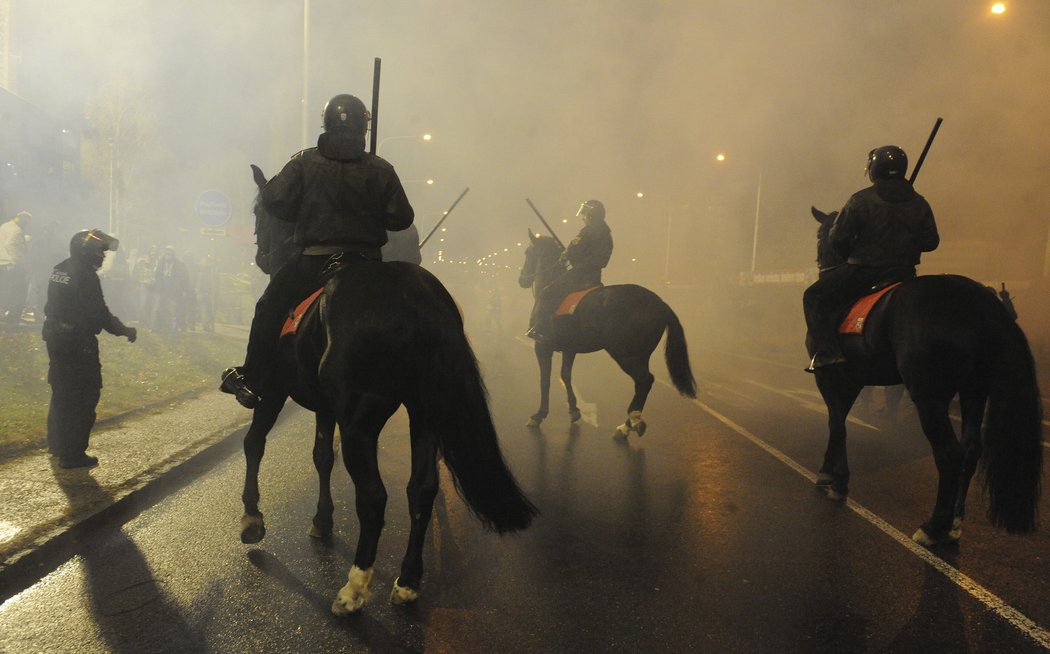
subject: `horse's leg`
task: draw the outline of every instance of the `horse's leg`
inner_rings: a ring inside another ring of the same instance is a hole
[[[335,419],[330,412],[320,411],[315,414],[315,438],[313,452],[313,459],[319,481],[319,494],[316,513],[313,519],[309,535],[314,538],[327,538],[332,535],[334,505],[331,493],[330,482],[335,459],[334,446]]]
[[[410,417],[412,469],[407,491],[411,528],[405,555],[402,561],[400,575],[394,582],[390,598],[394,604],[408,604],[418,599],[423,572],[423,551],[425,539],[439,485],[437,462],[437,437],[426,422],[425,413],[413,406],[408,408]]]
[[[965,516],[965,503],[970,483],[975,472],[982,452],[981,443],[981,429],[988,395],[982,392],[964,392],[960,393],[960,406],[962,422],[961,435],[961,445],[963,452],[963,460],[959,480],[959,486],[955,503],[954,514],[950,535],[957,540],[961,535],[962,522]]]
[[[258,507],[259,497],[258,475],[265,448],[267,435],[272,428],[287,398],[285,395],[277,402],[263,402],[254,410],[252,421],[245,436],[243,445],[246,459],[246,473],[242,496],[242,500],[245,512],[241,520],[241,541],[246,544],[259,543],[265,535],[265,528],[263,516]]]
[[[550,380],[552,365],[553,351],[549,346],[545,346],[537,343],[534,350],[540,369],[540,391],[541,399],[540,406],[536,413],[530,417],[527,426],[531,428],[536,428],[547,416],[549,412],[549,402]]]
[[[581,413],[577,405],[577,399],[572,386],[572,370],[576,353],[574,352],[564,351],[562,354],[561,379],[566,389],[570,418],[572,422],[577,422],[581,417]]]
[[[628,408],[628,417],[624,424],[617,427],[617,434],[625,437],[633,430],[639,437],[643,436],[646,430],[646,424],[642,418],[642,411],[655,380],[649,369],[649,357],[651,351],[643,355],[630,355],[617,352],[609,352],[612,357],[626,374],[630,376],[634,382],[634,394]]]
[[[948,413],[949,405],[948,401],[913,396],[913,400],[918,409],[921,425],[926,436],[931,445],[939,479],[936,501],[931,519],[920,526],[913,536],[913,540],[926,546],[947,542],[955,542],[958,538],[951,535],[951,528],[960,485],[960,474],[963,463],[963,452],[951,424]]]
[[[348,574],[347,584],[340,590],[331,607],[332,612],[338,616],[358,612],[371,597],[373,566],[377,552],[379,538],[383,528],[387,493],[379,473],[377,457],[377,442],[382,427],[399,406],[398,402],[379,396],[360,394],[348,399],[338,419],[343,449],[343,459],[355,487],[356,509],[359,522],[359,537],[353,565]]]
[[[846,440],[846,419],[863,386],[853,381],[840,370],[841,366],[835,366],[828,369],[817,369],[816,382],[827,407],[828,415],[829,438],[822,465],[817,475],[816,484],[818,488],[825,491],[830,500],[842,501],[847,497],[850,474],[848,463]]]

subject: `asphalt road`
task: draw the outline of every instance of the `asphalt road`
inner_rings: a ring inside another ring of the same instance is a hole
[[[238,542],[243,461],[236,443],[90,526],[29,588],[0,606],[0,651],[95,652],[1032,652],[1045,651],[1050,620],[1050,532],[1022,539],[990,528],[976,497],[959,546],[933,552],[911,545],[908,538],[932,508],[935,478],[928,446],[906,405],[898,421],[886,421],[875,405],[859,409],[849,426],[853,500],[847,505],[833,503],[814,491],[811,480],[825,446],[826,420],[814,384],[793,362],[693,348],[693,365],[701,390],[697,401],[682,398],[658,382],[646,410],[647,434],[625,440],[612,437],[629,400],[630,382],[603,353],[578,358],[575,382],[585,419],[571,427],[558,383],[553,384],[552,415],[538,432],[523,426],[537,405],[535,364],[527,343],[474,336],[507,460],[542,514],[530,531],[504,538],[482,531],[444,478],[428,543],[422,598],[413,608],[394,607],[386,599],[406,543],[407,419],[398,412],[382,436],[381,464],[390,498],[376,572],[376,597],[361,615],[336,619],[328,610],[350,567],[356,535],[351,484],[341,467],[335,475],[336,537],[327,544],[306,537],[317,494],[310,454],[313,419],[302,410],[289,410],[270,438],[261,480],[268,534],[257,547]],[[657,376],[666,378],[661,356],[652,359]]]

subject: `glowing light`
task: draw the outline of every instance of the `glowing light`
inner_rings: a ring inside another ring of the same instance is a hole
[[[722,162],[726,160],[726,155],[723,153],[718,153],[715,158],[718,162]]]
[[[432,185],[435,183],[433,179],[427,179],[425,184]]]
[[[644,193],[643,192],[639,192],[635,195],[639,198],[643,198],[644,197]]]
[[[993,14],[1000,15],[1004,14],[1006,10],[1005,4],[1000,2],[992,4],[991,11]]]
[[[432,139],[432,135],[428,133],[422,135],[422,139],[425,141],[429,141]]]

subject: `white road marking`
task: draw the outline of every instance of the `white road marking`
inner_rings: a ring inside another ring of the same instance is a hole
[[[766,385],[746,378],[745,382],[759,387],[770,392],[785,396],[798,402],[801,407],[810,410],[827,415],[827,408],[822,398],[819,403],[799,398],[798,395],[803,394],[808,394],[808,391],[784,391],[778,388]],[[847,422],[862,426],[875,431],[881,431],[880,428],[851,415],[847,417]]]
[[[881,518],[852,499],[847,499],[846,504],[850,509],[909,551],[941,573],[948,579],[1041,646],[1050,649],[1050,633],[1045,629],[967,576],[915,542]],[[816,475],[748,430],[699,400],[690,400],[710,415],[790,468],[812,483],[816,483]],[[669,383],[660,379],[661,384],[671,387]]]

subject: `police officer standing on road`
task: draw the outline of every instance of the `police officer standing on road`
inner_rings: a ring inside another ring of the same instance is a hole
[[[261,189],[259,200],[276,218],[295,223],[293,239],[297,252],[271,278],[269,285],[256,305],[244,366],[224,370],[220,390],[235,395],[238,402],[247,408],[255,408],[262,399],[258,390],[267,387],[268,370],[284,319],[292,305],[317,288],[323,271],[338,262],[382,261],[381,248],[387,241],[387,231],[405,230],[413,223],[414,214],[398,176],[390,163],[364,150],[365,136],[371,116],[360,99],[345,93],[331,98],[322,112],[324,131],[319,138],[317,147],[304,150],[292,157],[282,170]]]
[[[865,294],[875,283],[892,278],[898,280],[915,276],[922,252],[932,251],[939,245],[939,236],[931,207],[905,177],[908,162],[904,151],[896,146],[884,146],[870,151],[866,172],[873,185],[852,195],[834,221],[829,236],[829,244],[847,262],[821,273],[821,278],[804,291],[803,302],[808,331],[807,344],[810,348],[811,363],[806,372],[812,372],[817,368],[846,362],[838,343],[836,317],[841,309]]]
[[[569,270],[556,278],[541,291],[530,318],[530,329],[526,335],[541,342],[550,336],[553,314],[567,294],[574,291],[587,289],[602,284],[602,269],[608,265],[613,248],[612,232],[605,221],[605,208],[599,200],[590,200],[583,203],[576,214],[583,219],[584,226],[563,252],[561,259],[570,265]]]
[[[49,357],[48,381],[52,390],[47,423],[47,440],[50,453],[59,458],[59,465],[64,468],[92,467],[98,463],[98,458],[86,454],[90,433],[95,421],[102,382],[97,335],[103,329],[112,334],[126,337],[134,343],[138,335],[135,328],[126,326],[110,312],[105,303],[97,270],[102,265],[106,251],[117,250],[118,240],[96,229],[81,231],[74,235],[70,244],[70,257],[56,265],[49,280],[43,335]]]

